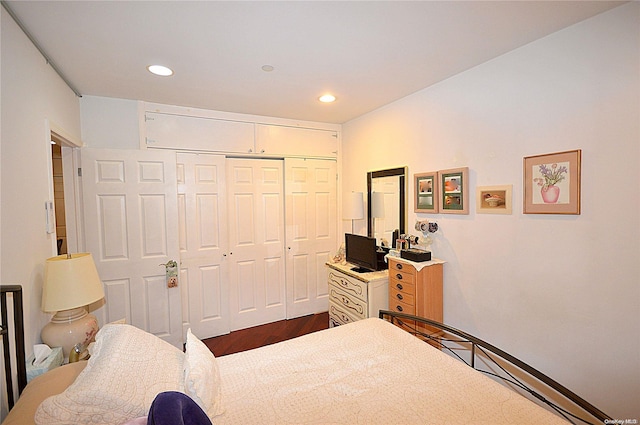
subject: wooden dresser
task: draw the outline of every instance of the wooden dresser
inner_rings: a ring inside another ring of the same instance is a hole
[[[389,310],[401,312],[427,318],[441,322],[443,321],[443,267],[444,261],[436,259],[425,262],[414,262],[397,257],[389,257]]]
[[[329,328],[370,317],[378,317],[379,310],[388,308],[388,270],[366,273],[358,273],[351,270],[354,266],[352,264],[326,263],[328,270],[329,310]]]

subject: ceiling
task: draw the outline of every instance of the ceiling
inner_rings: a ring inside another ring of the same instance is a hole
[[[556,31],[624,3],[607,1],[261,1],[2,1],[79,94],[131,99],[223,111],[332,123],[343,123]],[[176,71],[172,77],[155,77],[145,69],[150,64],[163,64]],[[328,91],[338,98],[333,104],[322,104],[316,99]],[[262,69],[263,65],[273,66],[271,73]]]

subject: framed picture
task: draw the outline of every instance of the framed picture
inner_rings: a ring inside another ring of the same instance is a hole
[[[580,214],[581,150],[568,151],[527,157],[524,158],[524,214]]]
[[[440,193],[440,212],[454,214],[468,214],[468,167],[454,169],[442,170],[438,172],[438,178]]]
[[[438,213],[438,189],[437,172],[428,172],[426,173],[414,174],[415,193],[414,202],[414,212],[421,213]]]
[[[503,185],[499,186],[485,186],[476,188],[476,213],[497,214],[512,214],[512,185]]]

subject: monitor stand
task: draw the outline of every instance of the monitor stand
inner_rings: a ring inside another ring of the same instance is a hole
[[[352,271],[359,273],[369,273],[373,271],[371,270],[363,267],[359,267],[358,266],[351,268],[351,272]]]

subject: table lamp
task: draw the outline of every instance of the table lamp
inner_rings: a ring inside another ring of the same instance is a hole
[[[343,201],[343,219],[350,219],[352,222],[352,233],[354,233],[354,220],[364,219],[364,209],[363,192],[352,192],[344,196]]]
[[[373,226],[372,225],[374,235],[377,239],[376,228],[375,223],[377,218],[385,218],[385,211],[384,192],[372,192],[372,206],[371,210],[372,214]],[[384,234],[384,228],[380,236],[380,245],[382,245],[382,241]]]
[[[87,253],[78,253],[57,256],[47,259],[45,265],[42,305],[42,310],[46,312],[55,313],[51,320],[41,331],[41,340],[50,347],[62,347],[64,356],[68,358],[71,351],[76,344],[81,344],[84,350],[93,339],[98,330],[98,322],[94,315],[88,313],[86,306],[104,298],[104,290],[91,254]]]

